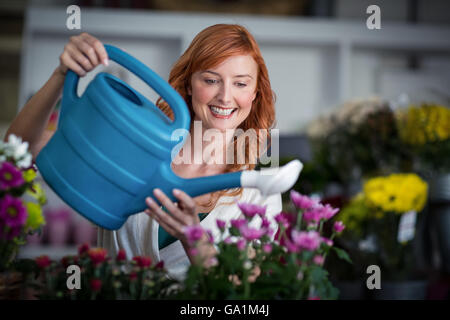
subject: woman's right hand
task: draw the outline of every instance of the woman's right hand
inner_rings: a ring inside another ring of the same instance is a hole
[[[70,41],[65,45],[63,53],[59,56],[60,62],[58,69],[64,76],[69,68],[81,77],[85,76],[90,71],[100,64],[108,65],[108,55],[101,41],[87,33],[82,33],[79,35],[70,37]]]

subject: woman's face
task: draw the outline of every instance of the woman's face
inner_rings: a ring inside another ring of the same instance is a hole
[[[192,96],[192,104],[195,115],[195,120],[201,120],[204,129],[214,128],[224,131],[227,129],[236,129],[248,116],[252,107],[252,103],[256,96],[257,75],[258,67],[253,58],[249,55],[237,55],[229,58],[216,67],[196,72],[191,76],[191,86],[188,90],[188,94]]]

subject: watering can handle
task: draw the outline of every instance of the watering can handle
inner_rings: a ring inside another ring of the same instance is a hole
[[[173,128],[183,128],[185,123],[189,123],[190,117],[185,101],[166,81],[144,64],[127,53],[114,46],[105,44],[104,46],[109,58],[121,65],[135,74],[157,92],[169,105],[172,109],[174,114],[174,120],[169,126]],[[77,94],[77,88],[79,77],[76,73],[69,69],[66,76],[63,92],[63,95],[75,102],[79,98]],[[168,119],[163,113],[160,114]]]

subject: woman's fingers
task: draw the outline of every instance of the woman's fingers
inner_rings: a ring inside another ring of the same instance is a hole
[[[160,189],[156,188],[153,192],[154,195],[167,210],[176,217],[178,218],[182,218],[182,213],[178,207],[163,193]]]
[[[178,234],[177,230],[176,230],[163,219],[153,211],[149,209],[146,209],[145,212],[147,214],[155,219],[161,227],[165,229],[167,232],[173,236],[177,236]]]
[[[96,55],[98,59],[99,63],[103,63],[104,65],[108,65],[108,56],[105,48],[101,41],[91,35],[87,33],[82,33],[80,36],[93,48]]]
[[[63,69],[64,73],[69,69],[70,69],[76,73],[81,77],[86,75],[86,71],[74,60],[73,59],[67,51],[65,51],[61,54],[60,58],[60,62]]]
[[[179,237],[182,232],[183,225],[177,221],[166,212],[161,209],[149,196],[146,200],[146,204],[150,207],[145,212],[155,218],[156,221],[168,232],[175,237]]]
[[[197,205],[193,198],[191,197],[183,191],[178,189],[173,189],[173,193],[176,198],[180,201],[183,207],[183,208],[187,209],[188,212],[192,214],[196,214]]]
[[[92,70],[101,63],[108,65],[108,56],[102,43],[94,37],[86,33],[83,33],[78,36],[71,36],[69,43],[65,44],[64,50],[60,57],[61,64],[60,69],[65,73],[69,68],[75,72],[80,76],[84,76],[88,72]]]
[[[93,66],[87,57],[79,50],[77,46],[72,43],[70,43],[66,45],[66,49],[65,49],[69,54],[72,59],[81,66],[87,72],[93,69]]]
[[[90,62],[93,67],[97,66],[99,64],[99,60],[95,51],[95,48],[88,42],[81,37],[75,37],[73,40],[74,44],[75,43],[78,50],[87,57],[89,58]]]

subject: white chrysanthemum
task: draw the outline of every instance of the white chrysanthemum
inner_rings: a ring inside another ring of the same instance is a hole
[[[16,165],[21,168],[26,168],[30,166],[32,162],[32,157],[28,150],[29,145],[28,142],[23,142],[21,138],[11,133],[8,137],[8,143],[2,143],[1,147],[3,150],[2,160],[4,158],[3,162],[8,158],[13,158],[17,162]]]
[[[20,160],[17,162],[17,166],[21,168],[29,168],[31,166],[32,160],[32,155],[30,153],[26,153],[24,157]]]

